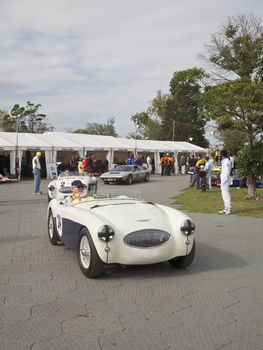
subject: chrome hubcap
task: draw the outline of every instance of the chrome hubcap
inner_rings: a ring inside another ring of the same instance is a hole
[[[52,239],[53,237],[53,219],[52,215],[50,215],[49,220],[48,229],[49,227],[49,234]]]
[[[81,239],[80,244],[80,256],[81,262],[84,268],[88,269],[90,265],[90,245],[87,236],[83,236]]]

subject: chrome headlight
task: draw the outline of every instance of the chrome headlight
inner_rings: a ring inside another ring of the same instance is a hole
[[[185,219],[181,225],[180,229],[184,234],[188,235],[192,234],[195,230],[195,225],[190,219],[186,219],[186,221]]]
[[[115,233],[112,227],[108,225],[104,225],[100,227],[98,231],[98,237],[102,240],[106,242],[108,242],[112,239],[113,239]]]

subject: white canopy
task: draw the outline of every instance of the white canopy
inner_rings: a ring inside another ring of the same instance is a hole
[[[185,142],[149,140],[117,138],[110,136],[96,135],[54,132],[47,132],[43,134],[19,133],[18,134],[11,132],[0,132],[0,148],[6,150],[13,150],[17,145],[20,150],[38,150],[36,149],[49,150],[52,148],[56,150],[95,150],[106,150],[126,151],[153,152],[157,151],[162,152],[206,152],[206,149],[202,148],[191,143]]]
[[[55,132],[48,132],[41,134],[24,133],[0,132],[0,150],[11,151],[10,162],[10,172],[14,174],[15,164],[15,157],[19,158],[21,164],[21,152],[26,150],[33,151],[40,150],[45,152],[46,163],[53,163],[56,161],[57,151],[75,151],[82,155],[89,151],[107,151],[106,159],[108,160],[110,167],[113,162],[114,156],[114,152],[124,152],[133,151],[134,153],[141,152],[150,153],[154,154],[154,159],[157,172],[160,171],[159,167],[160,153],[170,152],[176,155],[179,153],[206,153],[206,149],[200,147],[188,142],[149,140],[117,138],[110,136],[83,134]]]

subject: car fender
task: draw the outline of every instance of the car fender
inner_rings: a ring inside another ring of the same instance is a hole
[[[179,210],[166,206],[160,204],[156,204],[159,208],[165,212],[170,223],[172,232],[173,232],[175,238],[179,249],[183,250],[185,249],[185,245],[187,242],[187,255],[192,249],[195,235],[194,231],[191,235],[187,235],[183,233],[180,229],[181,222],[182,224],[184,220],[189,220],[193,221],[190,217],[183,212]],[[175,226],[174,223],[175,221],[180,224]]]
[[[66,245],[68,243],[63,236],[69,229],[71,230],[70,235],[75,236],[68,245],[73,249],[76,249],[77,245],[79,232],[82,227],[86,227],[90,234],[98,253],[98,254],[102,261],[106,263],[108,259],[108,256],[105,250],[106,243],[98,238],[98,232],[99,228],[107,223],[103,220],[87,210],[75,206],[63,204],[58,204],[56,200],[52,199],[49,204],[48,209],[48,216],[51,209],[51,211],[56,223],[56,227],[59,235],[62,241],[65,241]]]

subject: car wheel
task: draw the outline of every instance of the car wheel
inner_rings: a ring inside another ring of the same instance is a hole
[[[127,184],[130,185],[133,183],[133,179],[132,175],[129,175],[126,181]]]
[[[148,173],[145,175],[144,182],[149,182],[149,179],[150,177]]]
[[[51,209],[49,212],[48,221],[48,236],[51,244],[56,246],[59,240],[58,234],[57,232],[56,223],[55,219],[52,214],[52,213]]]
[[[103,180],[105,185],[109,184],[109,182],[107,180]]]
[[[78,248],[78,259],[81,270],[85,276],[91,278],[95,278],[101,275],[104,269],[104,264],[100,258],[98,254],[90,234],[87,229],[83,228],[80,232]]]
[[[193,244],[191,252],[188,255],[180,257],[177,257],[173,259],[169,260],[169,262],[173,267],[180,268],[185,268],[191,265],[194,259],[195,255],[195,241],[193,241]]]

